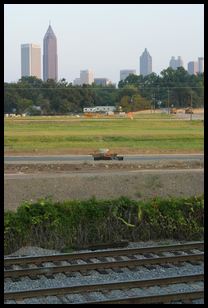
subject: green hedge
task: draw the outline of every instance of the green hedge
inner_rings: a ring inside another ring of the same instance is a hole
[[[94,198],[84,201],[73,200],[62,202],[55,202],[50,199],[43,199],[33,203],[25,202],[18,208],[16,212],[6,211],[4,215],[4,240],[5,254],[10,253],[26,245],[32,245],[46,248],[63,250],[72,247],[107,242],[118,241],[124,239],[135,241],[139,241],[165,239],[198,240],[203,238],[204,208],[204,200],[203,196],[195,196],[188,198],[171,198],[167,199],[155,198],[149,201],[139,201],[131,200],[125,197],[113,200],[97,200]]]

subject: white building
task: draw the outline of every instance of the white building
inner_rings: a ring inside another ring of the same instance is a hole
[[[34,76],[38,78],[41,78],[41,49],[39,45],[35,44],[21,44],[21,77],[26,76]]]
[[[86,70],[81,70],[80,73],[80,80],[81,84],[87,84],[91,85],[94,81],[94,74],[92,70],[90,69]]]
[[[120,80],[124,80],[131,74],[137,75],[136,74],[136,70],[130,69],[126,69],[124,70],[120,70]]]
[[[96,106],[94,107],[89,107],[83,108],[83,112],[86,113],[106,113],[106,114],[114,112],[116,109],[116,107],[114,106]]]

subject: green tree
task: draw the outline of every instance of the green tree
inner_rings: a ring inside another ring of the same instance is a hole
[[[123,96],[120,101],[119,107],[120,105],[122,109],[122,111],[127,112],[131,111],[130,98],[129,96]]]
[[[151,101],[144,97],[143,97],[139,94],[138,94],[134,96],[133,97],[131,100],[131,111],[137,111],[141,110],[150,109],[151,107]]]
[[[39,105],[41,108],[42,114],[45,115],[50,114],[51,112],[50,102],[49,99],[41,97],[39,99]]]
[[[28,109],[29,107],[33,105],[33,104],[32,100],[31,100],[24,98],[20,98],[18,99],[17,108],[17,113],[20,114],[25,113]]]

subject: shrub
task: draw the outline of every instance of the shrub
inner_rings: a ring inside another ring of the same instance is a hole
[[[48,198],[39,200],[35,203],[25,202],[18,208],[16,212],[5,211],[4,236],[5,254],[10,253],[25,245],[33,245],[45,248],[56,249],[62,250],[66,247],[70,248],[103,242],[111,242],[126,239],[133,241],[163,239],[170,239],[197,240],[203,238],[204,212],[204,201],[203,196],[194,196],[190,198],[173,198],[165,199],[157,198],[147,201],[136,201],[123,197],[113,200],[97,200],[93,198],[83,201],[73,200],[69,200],[62,202],[54,202]]]

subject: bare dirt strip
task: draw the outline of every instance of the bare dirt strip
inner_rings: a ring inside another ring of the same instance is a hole
[[[201,161],[171,162],[161,162],[154,163],[144,163],[117,164],[106,162],[101,163],[69,164],[37,164],[19,165],[9,164],[5,165],[4,190],[4,208],[14,210],[25,200],[35,200],[46,197],[50,197],[54,200],[60,201],[68,199],[76,199],[81,200],[88,199],[94,196],[98,199],[110,199],[125,196],[137,200],[143,200],[157,196],[164,197],[178,196],[183,197],[203,194],[204,190],[204,169]]]

